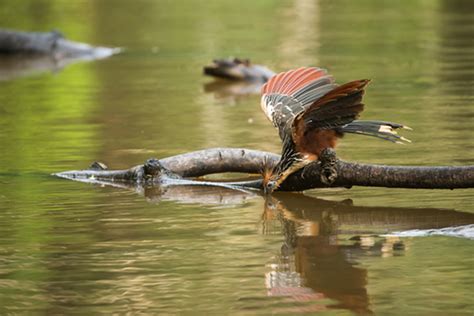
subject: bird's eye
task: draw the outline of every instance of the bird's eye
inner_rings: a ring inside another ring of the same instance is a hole
[[[266,186],[267,190],[271,192],[272,191],[275,189],[276,185],[276,183],[272,181],[268,182]]]

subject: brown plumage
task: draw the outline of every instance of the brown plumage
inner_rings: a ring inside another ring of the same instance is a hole
[[[361,103],[364,87],[368,84],[369,80],[361,80],[348,83],[332,90],[309,106],[307,109],[296,116],[292,125],[292,138],[295,143],[297,151],[301,153],[316,156],[313,160],[317,159],[323,149],[328,148],[335,148],[337,141],[342,135],[333,129],[318,128],[317,120],[329,123],[333,120],[341,120],[337,125],[341,122],[351,121],[355,119],[363,109],[363,104]],[[331,109],[330,113],[325,115],[321,109],[323,106]]]
[[[278,74],[270,79],[262,88],[262,99],[261,106],[265,114],[278,130],[283,143],[282,156],[280,161],[264,179],[265,190],[270,193],[275,189],[290,175],[313,161],[317,160],[322,151],[327,148],[334,148],[339,138],[346,132],[368,135],[386,139],[394,142],[409,141],[397,135],[395,129],[405,127],[399,124],[379,121],[354,121],[363,110],[362,98],[365,88],[369,81],[365,79],[350,82],[340,86],[335,83],[333,78],[324,69],[309,67],[311,68],[301,68]]]

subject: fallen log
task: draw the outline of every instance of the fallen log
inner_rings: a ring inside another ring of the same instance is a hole
[[[277,154],[240,148],[212,148],[170,157],[159,160],[151,159],[144,164],[127,169],[110,171],[103,168],[96,169],[67,171],[54,174],[59,177],[87,182],[114,183],[142,183],[162,185],[198,185],[223,186],[231,188],[250,189],[262,189],[262,179],[245,181],[229,182],[216,182],[185,179],[199,177],[216,173],[233,172],[258,174],[265,168],[275,165],[279,158]],[[287,178],[280,187],[279,191],[301,191],[315,188],[364,186],[379,187],[431,189],[443,189],[474,188],[474,166],[435,166],[431,167],[411,166],[392,166],[365,164],[344,161],[337,159],[334,167],[337,173],[335,180],[329,185],[322,181],[322,172],[320,163],[316,162],[309,165]]]
[[[95,59],[107,57],[120,51],[118,48],[95,47],[88,44],[71,41],[66,39],[59,31],[45,32],[25,32],[12,30],[0,29],[0,54],[29,54],[50,55],[57,59],[66,58],[86,58]]]

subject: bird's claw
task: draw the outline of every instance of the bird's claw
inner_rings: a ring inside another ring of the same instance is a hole
[[[322,183],[328,186],[329,186],[332,184],[333,184],[337,177],[337,172],[334,167],[325,167],[321,170],[321,174],[320,179]]]
[[[143,173],[144,180],[148,183],[153,183],[154,179],[155,178],[159,178],[160,175],[162,170],[162,166],[158,159],[154,158],[152,158],[147,160],[143,166],[143,170],[144,174]]]
[[[338,175],[336,168],[337,159],[336,154],[334,150],[330,148],[325,148],[321,153],[319,159],[321,163],[320,179],[323,184],[329,186],[334,183]]]

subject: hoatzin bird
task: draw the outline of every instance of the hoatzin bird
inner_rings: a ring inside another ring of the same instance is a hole
[[[366,79],[353,81],[342,85],[336,84],[332,76],[328,74],[326,70],[313,67],[307,67],[280,73],[272,77],[262,88],[261,107],[267,117],[279,131],[279,135],[283,143],[281,159],[273,169],[264,171],[264,192],[270,193],[277,189],[288,176],[314,161],[318,160],[324,150],[335,147],[338,139],[345,133],[352,133],[376,137],[397,143],[410,142],[409,140],[397,134],[396,129],[403,128],[409,128],[400,124],[382,121],[370,121],[356,120],[362,111],[364,106],[361,102],[365,87],[370,81]]]

